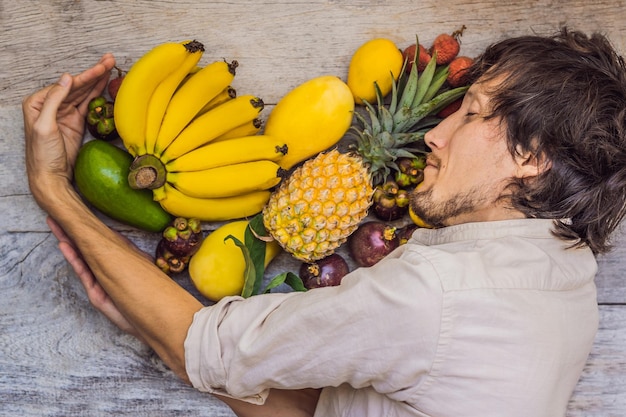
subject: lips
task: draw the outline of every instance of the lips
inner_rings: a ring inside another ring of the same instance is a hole
[[[439,166],[439,160],[431,155],[429,155],[426,160],[426,167],[431,167],[437,169]]]

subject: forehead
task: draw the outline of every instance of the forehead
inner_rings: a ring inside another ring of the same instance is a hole
[[[494,78],[480,79],[470,86],[465,95],[468,101],[478,102],[483,107],[489,107],[490,100],[495,94],[498,89],[501,85],[504,79],[504,76],[500,76]]]

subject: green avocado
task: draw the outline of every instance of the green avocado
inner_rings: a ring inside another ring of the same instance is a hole
[[[100,140],[91,140],[81,146],[75,163],[74,178],[78,190],[85,200],[104,214],[111,218],[140,229],[152,232],[162,232],[174,218],[164,210],[159,203],[153,200],[153,194],[151,190],[145,189],[140,190],[131,188],[128,182],[128,174],[133,158],[129,153],[113,144]]]

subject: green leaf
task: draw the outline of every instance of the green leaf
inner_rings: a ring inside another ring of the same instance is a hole
[[[378,84],[378,82],[374,81],[374,85],[376,98],[376,104],[378,108],[379,108],[384,105],[384,96]]]
[[[379,108],[380,114],[380,120],[383,130],[383,132],[392,132],[393,130],[394,125],[393,116],[386,107],[383,106]]]
[[[262,214],[258,214],[250,220],[249,224],[245,231],[244,238],[245,245],[248,250],[255,272],[255,278],[253,286],[253,295],[258,294],[261,286],[265,271],[266,242],[259,238],[267,236],[267,231],[264,226]]]
[[[300,277],[292,272],[288,271],[277,275],[273,278],[270,281],[263,291],[263,293],[269,293],[273,289],[284,283],[290,286],[293,290],[302,292],[307,291]]]
[[[307,291],[306,287],[305,287],[301,278],[297,275],[291,272],[287,272],[286,274],[285,283],[292,288],[292,289],[296,291],[303,292]]]
[[[432,82],[436,68],[436,50],[430,60],[426,66],[419,79],[417,85],[417,91],[411,105],[411,109],[421,104],[424,100],[427,91]]]
[[[240,248],[244,257],[245,262],[244,279],[244,285],[241,294],[242,297],[247,298],[254,295],[254,287],[256,280],[256,274],[252,259],[250,255],[250,252],[243,242],[231,235],[229,235],[224,238],[224,242],[225,240],[232,239],[235,244]]]
[[[412,113],[398,124],[397,125],[397,131],[408,131],[423,119],[431,114],[435,114],[445,107],[464,95],[469,87],[467,86],[463,86],[441,93],[430,101],[422,104],[413,109]]]
[[[437,94],[439,90],[445,82],[449,73],[448,66],[443,66],[445,67],[438,68],[429,87],[424,96],[423,102],[429,102]]]
[[[398,83],[394,81],[393,76],[393,74],[391,74],[392,79],[391,88],[392,88],[391,93],[391,97],[390,102],[388,107],[389,111],[391,114],[395,113],[397,105],[398,105],[398,85],[401,77],[399,77],[398,82]],[[400,73],[403,74],[404,72],[404,65]],[[406,62],[405,60],[405,64],[406,66]]]
[[[408,79],[405,86],[402,91],[399,101],[398,106],[398,110],[405,108],[410,108],[415,96],[417,90],[418,80],[418,75],[417,64],[414,64],[409,74]]]
[[[411,133],[423,131],[424,133],[426,132],[440,123],[442,119],[436,116],[427,116],[414,125],[412,127],[409,131]]]
[[[381,126],[380,122],[377,117],[376,112],[376,110],[373,105],[372,105],[366,101],[364,101],[364,103],[365,107],[370,119],[371,133],[374,136],[378,135],[381,131]]]
[[[245,298],[258,294],[263,281],[265,270],[265,262],[266,242],[262,239],[268,235],[263,223],[262,214],[258,214],[250,220],[247,228],[244,233],[244,242],[231,235],[226,236],[224,240],[231,239],[241,250],[245,261],[244,280],[244,284],[241,295]]]

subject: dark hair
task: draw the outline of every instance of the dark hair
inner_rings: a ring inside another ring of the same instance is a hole
[[[504,80],[490,94],[492,113],[489,117],[501,118],[506,129],[509,148],[512,154],[529,152],[546,162],[546,169],[537,177],[530,180],[518,179],[511,185],[513,206],[530,218],[547,218],[555,220],[554,234],[561,239],[574,242],[573,246],[588,245],[594,253],[604,253],[611,249],[609,237],[618,226],[626,213],[626,70],[623,59],[614,50],[605,36],[596,33],[590,36],[564,28],[558,33],[549,37],[525,36],[508,39],[489,46],[476,60],[468,75],[471,82],[479,82],[497,78]]]

